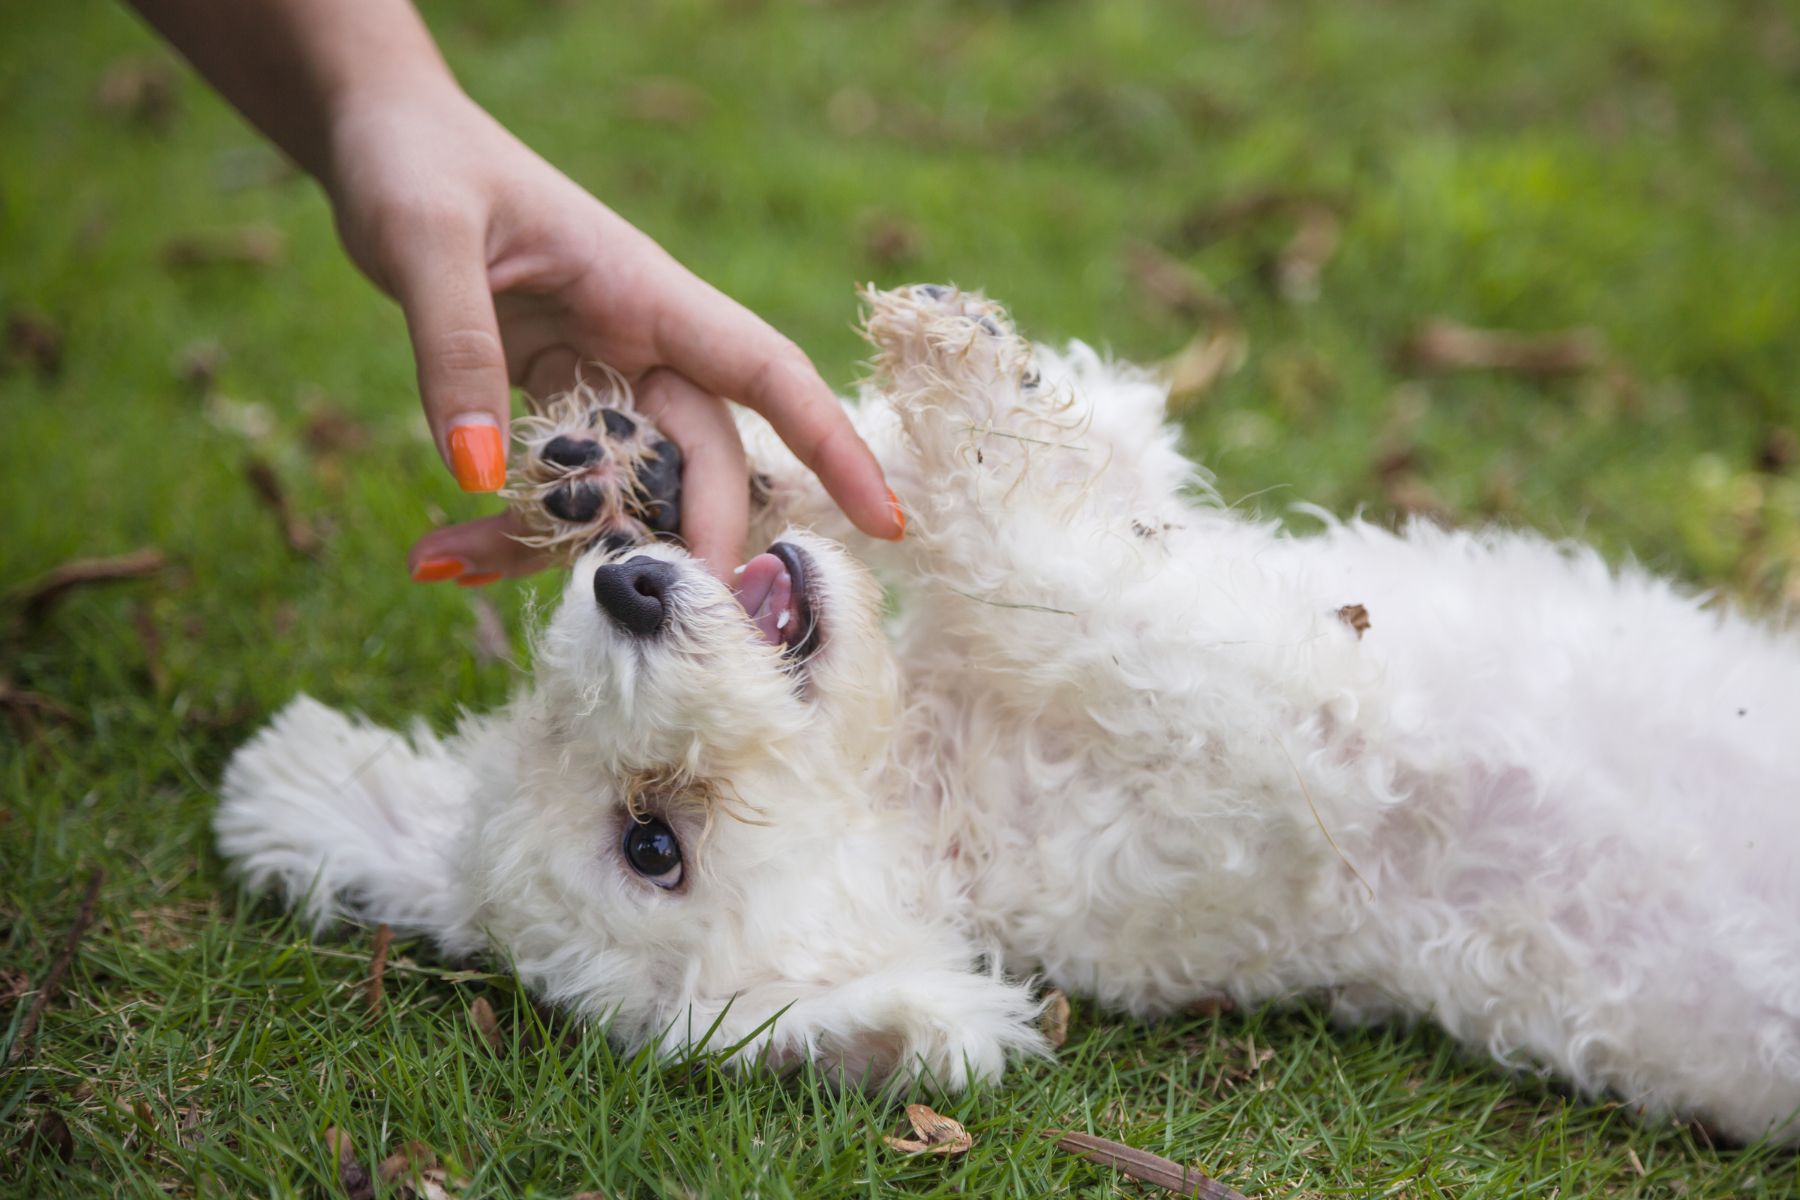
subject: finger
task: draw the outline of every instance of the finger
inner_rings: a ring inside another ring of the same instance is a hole
[[[726,581],[742,560],[748,525],[748,468],[736,425],[725,403],[668,369],[649,373],[637,386],[637,406],[682,451],[681,531],[691,553],[705,561],[714,574]]]
[[[416,541],[408,555],[408,573],[417,582],[455,581],[464,586],[476,586],[504,577],[524,575],[552,566],[552,557],[515,539],[525,528],[517,516],[510,512],[433,530]]]
[[[395,290],[408,322],[425,414],[442,458],[466,492],[493,492],[505,484],[505,436],[510,407],[508,373],[488,281],[484,249],[477,230],[424,230],[411,235],[394,261]]]
[[[665,362],[706,391],[745,404],[766,418],[779,436],[817,477],[854,524],[870,535],[897,540],[905,527],[877,460],[852,425],[845,410],[800,349],[743,307],[676,266],[680,276],[655,309],[654,344]]]

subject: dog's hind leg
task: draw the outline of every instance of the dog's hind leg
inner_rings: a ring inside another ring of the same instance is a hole
[[[345,916],[433,935],[445,948],[458,949],[473,938],[456,849],[467,824],[474,777],[447,744],[420,727],[409,737],[351,718],[301,695],[233,756],[225,771],[214,827],[219,849],[252,892],[274,891],[318,927]]]

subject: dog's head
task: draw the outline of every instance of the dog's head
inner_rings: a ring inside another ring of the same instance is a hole
[[[475,843],[484,928],[526,981],[555,1000],[608,1020],[629,1043],[661,1038],[671,1048],[702,1041],[785,1067],[809,1056],[847,1079],[927,1072],[946,1087],[1000,1071],[1007,1049],[1037,1047],[1026,992],[973,968],[973,950],[955,924],[949,882],[904,803],[891,749],[900,698],[895,666],[881,627],[881,593],[873,579],[836,544],[796,531],[751,560],[729,588],[680,550],[665,544],[589,553],[575,564],[560,606],[538,641],[535,690],[513,709],[519,771],[506,799],[489,808]]]

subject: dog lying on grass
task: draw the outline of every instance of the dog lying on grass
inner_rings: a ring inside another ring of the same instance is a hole
[[[746,420],[760,545],[730,589],[671,543],[635,540],[671,526],[634,481],[648,463],[667,487],[667,450],[618,397],[583,389],[525,423],[515,493],[552,545],[588,544],[536,645],[536,682],[500,712],[467,718],[452,738],[386,732],[300,697],[230,762],[215,826],[221,848],[254,890],[274,889],[322,925],[342,915],[429,935],[450,955],[495,953],[546,999],[598,1019],[624,1044],[710,1042],[778,1070],[809,1059],[848,1081],[927,1076],[942,1087],[999,1076],[1010,1054],[1045,1054],[1028,976],[1144,1017],[1224,994],[1242,1004],[1317,993],[1347,1020],[1430,1017],[1468,1045],[1656,1112],[1695,1116],[1734,1138],[1800,1138],[1800,644],[1581,549],[1518,534],[1336,522],[1299,537],[1221,507],[1177,449],[1158,384],[1077,344],[1059,353],[1021,341],[995,305],[952,289],[919,285],[870,297],[877,375],[852,410],[910,517],[903,543],[862,540],[764,425]],[[888,622],[878,576],[901,595]]]

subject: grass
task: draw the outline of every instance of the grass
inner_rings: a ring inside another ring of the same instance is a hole
[[[121,10],[91,3],[10,6],[0,24],[0,312],[19,320],[0,364],[0,592],[70,557],[160,545],[177,564],[154,581],[76,592],[39,624],[6,617],[0,674],[63,710],[0,732],[0,965],[41,979],[93,865],[109,870],[98,919],[26,1065],[0,1076],[0,1193],[19,1196],[336,1194],[324,1127],[349,1130],[365,1162],[417,1138],[471,1177],[463,1195],[1127,1194],[1138,1186],[1051,1149],[1044,1128],[1085,1129],[1196,1164],[1255,1196],[1793,1196],[1800,1182],[1793,1155],[1710,1148],[1700,1135],[1502,1076],[1427,1030],[1337,1031],[1308,1009],[1201,1017],[1144,1027],[1078,1007],[1065,1059],[945,1106],[976,1138],[964,1158],[905,1160],[879,1141],[901,1125],[893,1105],[616,1056],[600,1037],[549,1027],[503,976],[459,971],[399,945],[379,1014],[366,1009],[367,931],[319,941],[232,892],[205,832],[221,763],[259,719],[299,689],[390,721],[497,703],[514,681],[508,665],[474,655],[470,596],[407,583],[401,556],[420,529],[487,509],[455,491],[423,441],[401,322],[337,252],[326,208]],[[1247,331],[1248,357],[1185,417],[1191,444],[1227,492],[1275,511],[1298,498],[1385,515],[1408,503],[1574,534],[1765,610],[1800,597],[1800,484],[1780,449],[1800,423],[1799,20],[1778,0],[1616,4],[1214,0],[1208,3],[570,5],[446,0],[428,13],[472,93],[575,177],[800,341],[837,383],[855,377],[851,282],[945,277],[990,290],[1040,337],[1084,336],[1146,361],[1172,354],[1197,332],[1193,307],[1158,299],[1131,252],[1141,242],[1211,285]],[[1547,382],[1498,373],[1410,374],[1393,351],[1432,316],[1532,332],[1591,325],[1610,345],[1609,368]],[[1316,302],[1290,303],[1267,280],[1292,224],[1281,217],[1198,240],[1182,236],[1197,211],[1268,189],[1328,197],[1342,223]],[[251,455],[266,460],[325,543],[315,559],[292,554],[244,480]],[[273,229],[285,248],[259,262],[169,266],[171,240]],[[174,84],[166,107],[101,102],[121,63]],[[494,592],[517,654],[538,580]],[[492,1051],[466,1017],[478,997],[499,1011],[502,1046]],[[72,1131],[67,1164],[36,1134],[52,1112]],[[60,368],[23,343],[29,328],[61,337]],[[24,1005],[0,1007],[0,1044],[12,1043]]]

